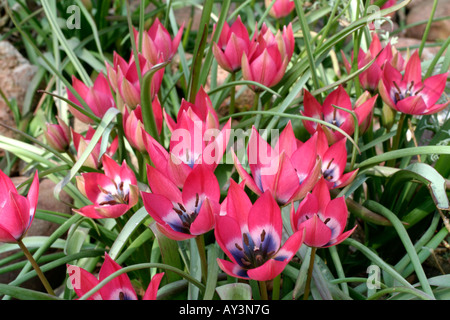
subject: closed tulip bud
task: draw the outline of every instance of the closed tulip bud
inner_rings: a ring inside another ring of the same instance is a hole
[[[294,10],[295,6],[295,5],[294,1],[290,0],[276,0],[269,12],[270,15],[277,19],[283,18],[287,16]],[[265,0],[265,5],[267,8],[271,4],[272,0]]]
[[[64,152],[68,150],[71,142],[71,135],[70,130],[66,123],[56,116],[58,124],[54,124],[48,123],[46,125],[46,129],[47,129],[44,133],[47,142],[51,147],[60,152]]]

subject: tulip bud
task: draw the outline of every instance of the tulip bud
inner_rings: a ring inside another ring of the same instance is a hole
[[[56,117],[59,124],[55,124],[47,123],[46,126],[47,130],[44,133],[47,142],[51,147],[60,152],[64,152],[67,151],[70,145],[71,139],[70,129],[60,118]]]

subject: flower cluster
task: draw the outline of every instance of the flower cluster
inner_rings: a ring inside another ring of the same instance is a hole
[[[367,52],[360,49],[355,62],[344,59],[343,67],[350,73],[356,69],[364,69],[354,80],[359,82],[360,93],[347,90],[344,84],[336,85],[323,96],[306,86],[297,92],[302,105],[294,111],[295,117],[279,124],[279,136],[264,136],[256,123],[252,125],[245,147],[241,148],[234,142],[232,116],[223,120],[206,87],[199,84],[192,96],[182,98],[172,110],[161,96],[167,70],[162,67],[173,59],[180,45],[184,23],[173,37],[156,18],[150,28],[142,34],[133,29],[132,41],[139,50],[126,59],[114,51],[111,62],[105,62],[106,74],[99,72],[90,86],[72,75],[72,87],[67,91],[70,113],[87,126],[86,132],[78,132],[58,117],[58,124],[47,124],[45,138],[50,148],[67,155],[84,170],[73,179],[84,204],[72,211],[95,222],[114,221],[119,231],[141,208],[148,214],[146,222],[154,238],[163,237],[179,243],[188,240],[204,241],[206,234],[213,238],[226,256],[215,260],[223,273],[235,278],[265,282],[278,277],[304,245],[315,249],[336,246],[351,236],[358,225],[348,225],[349,212],[346,197],[334,191],[351,186],[360,171],[352,165],[348,166],[349,147],[358,148],[358,137],[371,128],[377,106],[383,103],[397,112],[412,115],[427,115],[436,113],[448,106],[449,102],[438,103],[444,91],[448,73],[423,78],[420,58],[417,51],[406,59],[389,43],[383,46],[375,32]],[[297,48],[292,22],[277,30],[266,24],[256,25],[252,36],[239,15],[232,24],[214,25],[215,42],[210,43],[213,56],[218,65],[234,77],[239,74],[257,98],[284,80]],[[165,272],[156,273],[139,284],[132,283],[126,273],[114,277],[98,290],[93,290],[123,268],[106,251],[98,274],[71,264],[66,264],[74,291],[79,298],[110,300],[155,300]],[[8,177],[0,170],[0,242],[19,243],[29,229],[36,211],[39,183],[37,171],[31,182],[27,197],[21,195]],[[295,9],[294,1],[265,1],[266,6],[273,5],[268,13],[279,21]],[[111,108],[117,109],[117,121],[92,145],[99,123]],[[144,120],[144,114],[152,114],[157,131],[150,131]],[[232,160],[225,176],[219,169],[228,155]],[[149,72],[153,73],[150,85],[144,88],[142,79]],[[305,128],[302,140],[295,129],[296,125]],[[266,95],[268,107],[273,100]],[[136,293],[137,284],[143,293]]]

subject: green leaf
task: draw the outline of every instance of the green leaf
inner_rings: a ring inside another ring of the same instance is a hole
[[[29,289],[22,288],[15,286],[14,286],[7,284],[0,284],[0,293],[6,295],[7,295],[19,300],[62,300],[61,298],[41,292]]]
[[[251,300],[252,298],[252,290],[250,285],[245,283],[230,283],[232,284],[228,284],[217,287],[216,290],[221,300]]]
[[[140,208],[131,218],[129,218],[127,222],[117,237],[110,249],[109,254],[113,260],[116,260],[126,244],[130,237],[133,233],[142,223],[145,219],[149,217],[147,212],[144,207]]]
[[[416,181],[423,183],[429,188],[433,199],[437,207],[442,210],[449,210],[449,202],[446,191],[446,180],[430,165],[423,163],[414,163],[392,175],[387,184],[384,194],[390,196],[396,195],[399,189],[403,186],[405,182]]]
[[[159,229],[154,222],[150,227],[156,238],[158,242],[161,251],[161,255],[163,263],[174,267],[178,269],[183,269],[181,260],[180,256],[178,252],[178,245],[176,241],[169,238],[159,231]],[[169,283],[175,281],[180,280],[180,275],[168,271],[166,275]]]
[[[422,155],[439,154],[450,154],[450,146],[436,146],[430,145],[428,146],[423,146],[408,148],[400,149],[392,151],[386,152],[382,154],[375,156],[363,161],[360,163],[355,165],[355,168],[362,168],[367,167],[381,163],[389,160],[394,159],[410,156]]]

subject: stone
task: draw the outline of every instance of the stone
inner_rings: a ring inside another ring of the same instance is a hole
[[[26,93],[30,84],[37,70],[37,66],[31,65],[9,41],[0,41],[0,87],[9,102],[10,100],[15,99],[20,111],[22,108]],[[15,121],[13,115],[6,102],[0,97],[0,122],[8,126],[15,127]],[[0,126],[0,135],[12,138],[15,136],[12,131]],[[0,150],[0,156],[4,153]]]
[[[396,42],[395,46],[401,53],[404,58],[406,58],[409,48],[409,54],[412,54],[421,43],[421,40],[419,39],[404,37],[399,37]],[[428,60],[432,60],[438,52],[440,48],[431,46],[429,47],[424,47],[423,51],[422,52],[421,59],[424,61]]]
[[[406,25],[426,20],[431,16],[433,1],[426,0],[428,1],[412,1],[406,19]],[[430,29],[427,39],[427,41],[446,40],[450,35],[450,20],[446,19],[441,21],[433,22]],[[450,1],[439,1],[433,18],[446,17],[450,15]],[[406,29],[406,36],[407,37],[418,39],[422,39],[426,27],[426,23]]]

